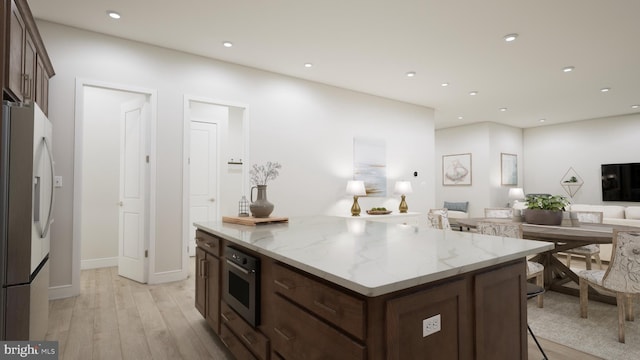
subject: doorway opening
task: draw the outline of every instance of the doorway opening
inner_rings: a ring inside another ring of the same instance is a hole
[[[238,215],[238,202],[242,196],[246,194],[249,151],[248,146],[249,125],[246,105],[237,103],[191,96],[184,96],[184,148],[183,191],[183,231],[185,250],[184,263],[188,263],[187,256],[195,256],[195,231],[194,222],[219,221],[223,216]]]
[[[153,267],[155,216],[155,91],[105,83],[77,80],[74,179],[74,263],[73,286],[79,293],[79,275],[81,269],[117,266],[119,275],[147,284]]]

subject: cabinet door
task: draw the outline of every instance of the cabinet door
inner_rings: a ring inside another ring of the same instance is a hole
[[[39,106],[45,115],[48,115],[48,95],[49,77],[46,71],[42,60],[40,56],[37,56],[36,61],[35,91],[35,101]]]
[[[8,81],[7,87],[17,98],[17,100],[22,101],[23,99],[22,93],[24,84],[24,75],[23,71],[25,39],[26,33],[25,24],[21,15],[16,6],[14,1],[11,1],[10,21],[8,38],[9,40],[8,76],[7,83]]]
[[[526,287],[525,264],[524,259],[519,263],[510,265],[477,275],[475,279],[475,309],[476,359],[526,359],[528,349],[526,323]]]
[[[205,253],[201,248],[196,248],[195,279],[195,306],[198,311],[206,318],[206,280],[205,276],[206,272],[206,264]]]
[[[208,254],[206,255],[207,277],[206,279],[207,283],[206,287],[207,289],[207,311],[206,320],[216,334],[220,334],[220,301],[221,297],[220,288],[220,260],[216,257]]]
[[[25,34],[25,40],[23,64],[23,85],[22,92],[23,100],[35,100],[36,65],[36,47],[28,31]]]
[[[469,299],[471,295],[468,289],[466,280],[462,279],[388,301],[386,306],[387,330],[387,346],[388,350],[387,359],[410,359],[419,354],[421,359],[472,359],[473,340],[471,331],[470,310]]]

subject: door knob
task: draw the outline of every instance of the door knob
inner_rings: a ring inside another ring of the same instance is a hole
[[[123,201],[119,201],[121,202],[118,202],[117,206],[118,204],[121,208],[124,204]]]
[[[215,198],[210,198],[210,202],[215,202]]]

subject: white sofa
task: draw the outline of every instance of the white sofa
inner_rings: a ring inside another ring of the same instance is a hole
[[[606,224],[632,226],[640,227],[640,206],[601,205],[579,204],[571,204],[567,210],[568,211],[584,211],[603,212],[603,223]],[[610,261],[612,248],[612,245],[600,245],[600,258],[604,261]]]

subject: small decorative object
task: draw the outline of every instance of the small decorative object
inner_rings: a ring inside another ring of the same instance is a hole
[[[563,212],[569,203],[565,197],[560,195],[546,195],[529,195],[526,197],[527,207],[524,212],[524,219],[526,223],[542,225],[561,225],[563,218]]]
[[[238,216],[241,217],[248,217],[249,215],[249,201],[245,198],[247,197],[243,195],[239,202],[239,209]]]
[[[276,178],[279,174],[279,170],[282,166],[276,162],[267,162],[266,165],[256,165],[255,163],[250,171],[251,181],[254,185],[251,189],[251,203],[249,207],[253,217],[258,218],[267,218],[273,211],[274,205],[268,201],[266,192],[267,186],[267,182]],[[253,189],[257,189],[257,197],[255,202],[253,196]]]
[[[385,207],[375,207],[370,210],[367,210],[367,214],[372,215],[386,215],[391,213],[391,211],[386,209]]]
[[[569,197],[573,197],[583,185],[583,181],[579,174],[571,167],[570,167],[560,181],[561,185],[565,191],[569,196]]]
[[[443,173],[442,179],[444,186],[467,185],[472,185],[471,158],[471,153],[467,153],[465,154],[443,155],[442,159]]]
[[[346,191],[348,195],[353,195],[354,202],[351,208],[351,212],[352,216],[360,216],[361,209],[359,205],[357,200],[359,196],[365,196],[366,194],[365,186],[363,181],[355,180],[349,180],[347,186]]]
[[[401,196],[401,201],[399,207],[399,212],[402,213],[406,213],[408,210],[408,206],[405,200],[405,195],[411,193],[412,193],[412,189],[411,182],[409,181],[398,181],[395,183],[394,192],[396,194],[400,194]]]

